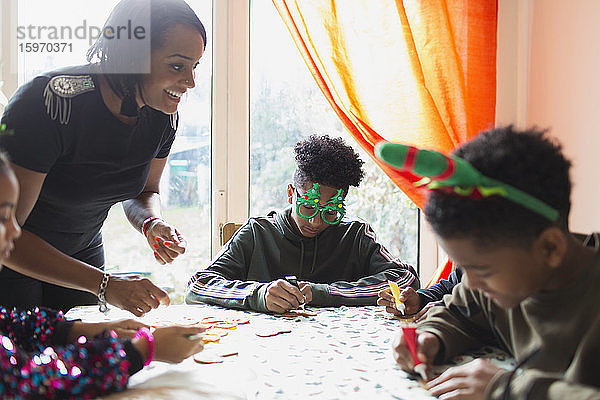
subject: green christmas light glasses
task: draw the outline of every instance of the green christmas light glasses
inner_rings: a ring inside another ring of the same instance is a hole
[[[296,198],[296,212],[301,218],[308,219],[314,218],[320,211],[321,215],[321,219],[326,223],[332,225],[338,224],[345,214],[345,210],[343,190],[339,189],[336,194],[323,205],[320,204],[320,198],[319,183],[314,183],[313,187],[303,194],[301,196],[296,189],[297,200]]]

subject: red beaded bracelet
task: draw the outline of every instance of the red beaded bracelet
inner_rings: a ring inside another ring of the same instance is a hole
[[[151,331],[148,328],[144,327],[138,330],[132,339],[138,339],[143,337],[147,341],[149,350],[148,355],[144,363],[144,367],[150,364],[154,357],[154,337]]]
[[[156,220],[159,220],[165,222],[159,217],[150,217],[146,219],[145,219],[142,224],[141,231],[144,236],[146,236],[146,230],[148,225],[152,222]]]

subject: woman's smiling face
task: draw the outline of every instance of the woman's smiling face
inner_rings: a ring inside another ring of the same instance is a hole
[[[193,27],[183,24],[173,26],[166,31],[163,45],[152,52],[151,59],[151,73],[142,80],[142,99],[138,99],[139,102],[167,114],[172,114],[176,112],[180,99],[187,90],[195,87],[195,69],[204,51],[204,45],[201,33]]]

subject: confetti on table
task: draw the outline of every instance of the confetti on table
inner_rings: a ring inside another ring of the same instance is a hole
[[[168,316],[175,319],[184,314],[210,327],[208,332],[212,334],[213,325],[223,322],[248,321],[244,324],[238,323],[236,330],[219,328],[219,333],[228,332],[226,336],[215,335],[220,341],[205,343],[205,349],[187,364],[175,366],[157,363],[133,376],[133,383],[145,380],[155,385],[157,370],[171,371],[175,368],[183,368],[193,374],[193,385],[211,385],[223,379],[223,388],[231,390],[231,376],[237,377],[234,389],[244,392],[242,397],[256,400],[311,399],[357,399],[374,398],[388,400],[395,399],[436,400],[394,362],[391,352],[392,341],[400,329],[401,322],[390,318],[384,308],[376,306],[358,307],[332,307],[318,308],[317,315],[309,318],[284,319],[277,315],[230,309],[201,304],[163,307],[149,312],[150,316]],[[453,359],[451,366],[474,360],[474,355],[488,358],[496,365],[507,369],[515,365],[513,360],[502,351],[486,346],[473,354],[467,354]],[[111,309],[108,319],[96,307],[72,309],[66,317],[97,321],[130,317],[125,311]],[[270,332],[287,329],[288,333],[266,338],[257,336],[256,332]],[[430,376],[439,375],[447,366],[434,366]],[[243,383],[237,379],[244,371],[248,371],[248,381]],[[200,366],[201,360],[215,362]],[[223,356],[229,353],[235,353],[227,358]],[[173,383],[171,378],[165,384]]]

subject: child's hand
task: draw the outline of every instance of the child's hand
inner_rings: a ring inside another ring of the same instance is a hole
[[[417,355],[422,362],[428,365],[432,365],[439,351],[440,345],[439,339],[432,333],[425,332],[423,333],[417,334]],[[414,366],[414,361],[404,340],[402,332],[401,330],[393,343],[393,357],[403,370],[412,371]]]
[[[188,336],[204,332],[206,329],[205,327],[183,326],[172,326],[170,327],[158,328],[153,332],[154,340],[155,360],[171,363],[178,363],[190,356],[199,352],[203,349],[203,343],[201,338],[189,339]],[[146,339],[140,339],[143,341]]]
[[[293,309],[297,309],[299,305],[308,302],[308,300],[301,290],[307,291],[306,286],[300,290],[295,286],[288,282],[280,278],[279,280],[273,281],[269,284],[265,294],[265,300],[267,309],[274,312],[283,313]],[[312,301],[312,290],[310,293],[310,298]],[[310,285],[308,289],[310,291]]]
[[[120,338],[132,338],[139,328],[148,327],[148,326],[138,321],[131,319],[120,320],[107,322],[89,323],[78,321],[74,322],[69,333],[69,342],[75,342],[80,336],[84,336],[89,339],[90,339],[105,330],[114,330]]]
[[[300,281],[299,284],[300,290],[304,297],[306,299],[305,304],[307,304],[311,302],[313,297],[312,292],[312,290],[309,282]]]
[[[415,314],[419,311],[421,302],[419,294],[409,286],[401,291],[399,298],[405,305],[405,315],[396,309],[393,295],[390,288],[386,288],[378,293],[378,297],[377,304],[386,307],[386,311],[398,316]]]
[[[425,317],[428,310],[435,305],[436,305],[436,302],[429,302],[415,315],[415,319],[414,322],[420,322],[426,319],[426,317]]]
[[[485,399],[485,394],[486,388],[493,377],[500,369],[488,360],[484,359],[477,359],[463,365],[449,368],[442,374],[428,383],[427,388],[435,397],[440,396],[452,392],[452,399],[458,399],[481,400]]]

